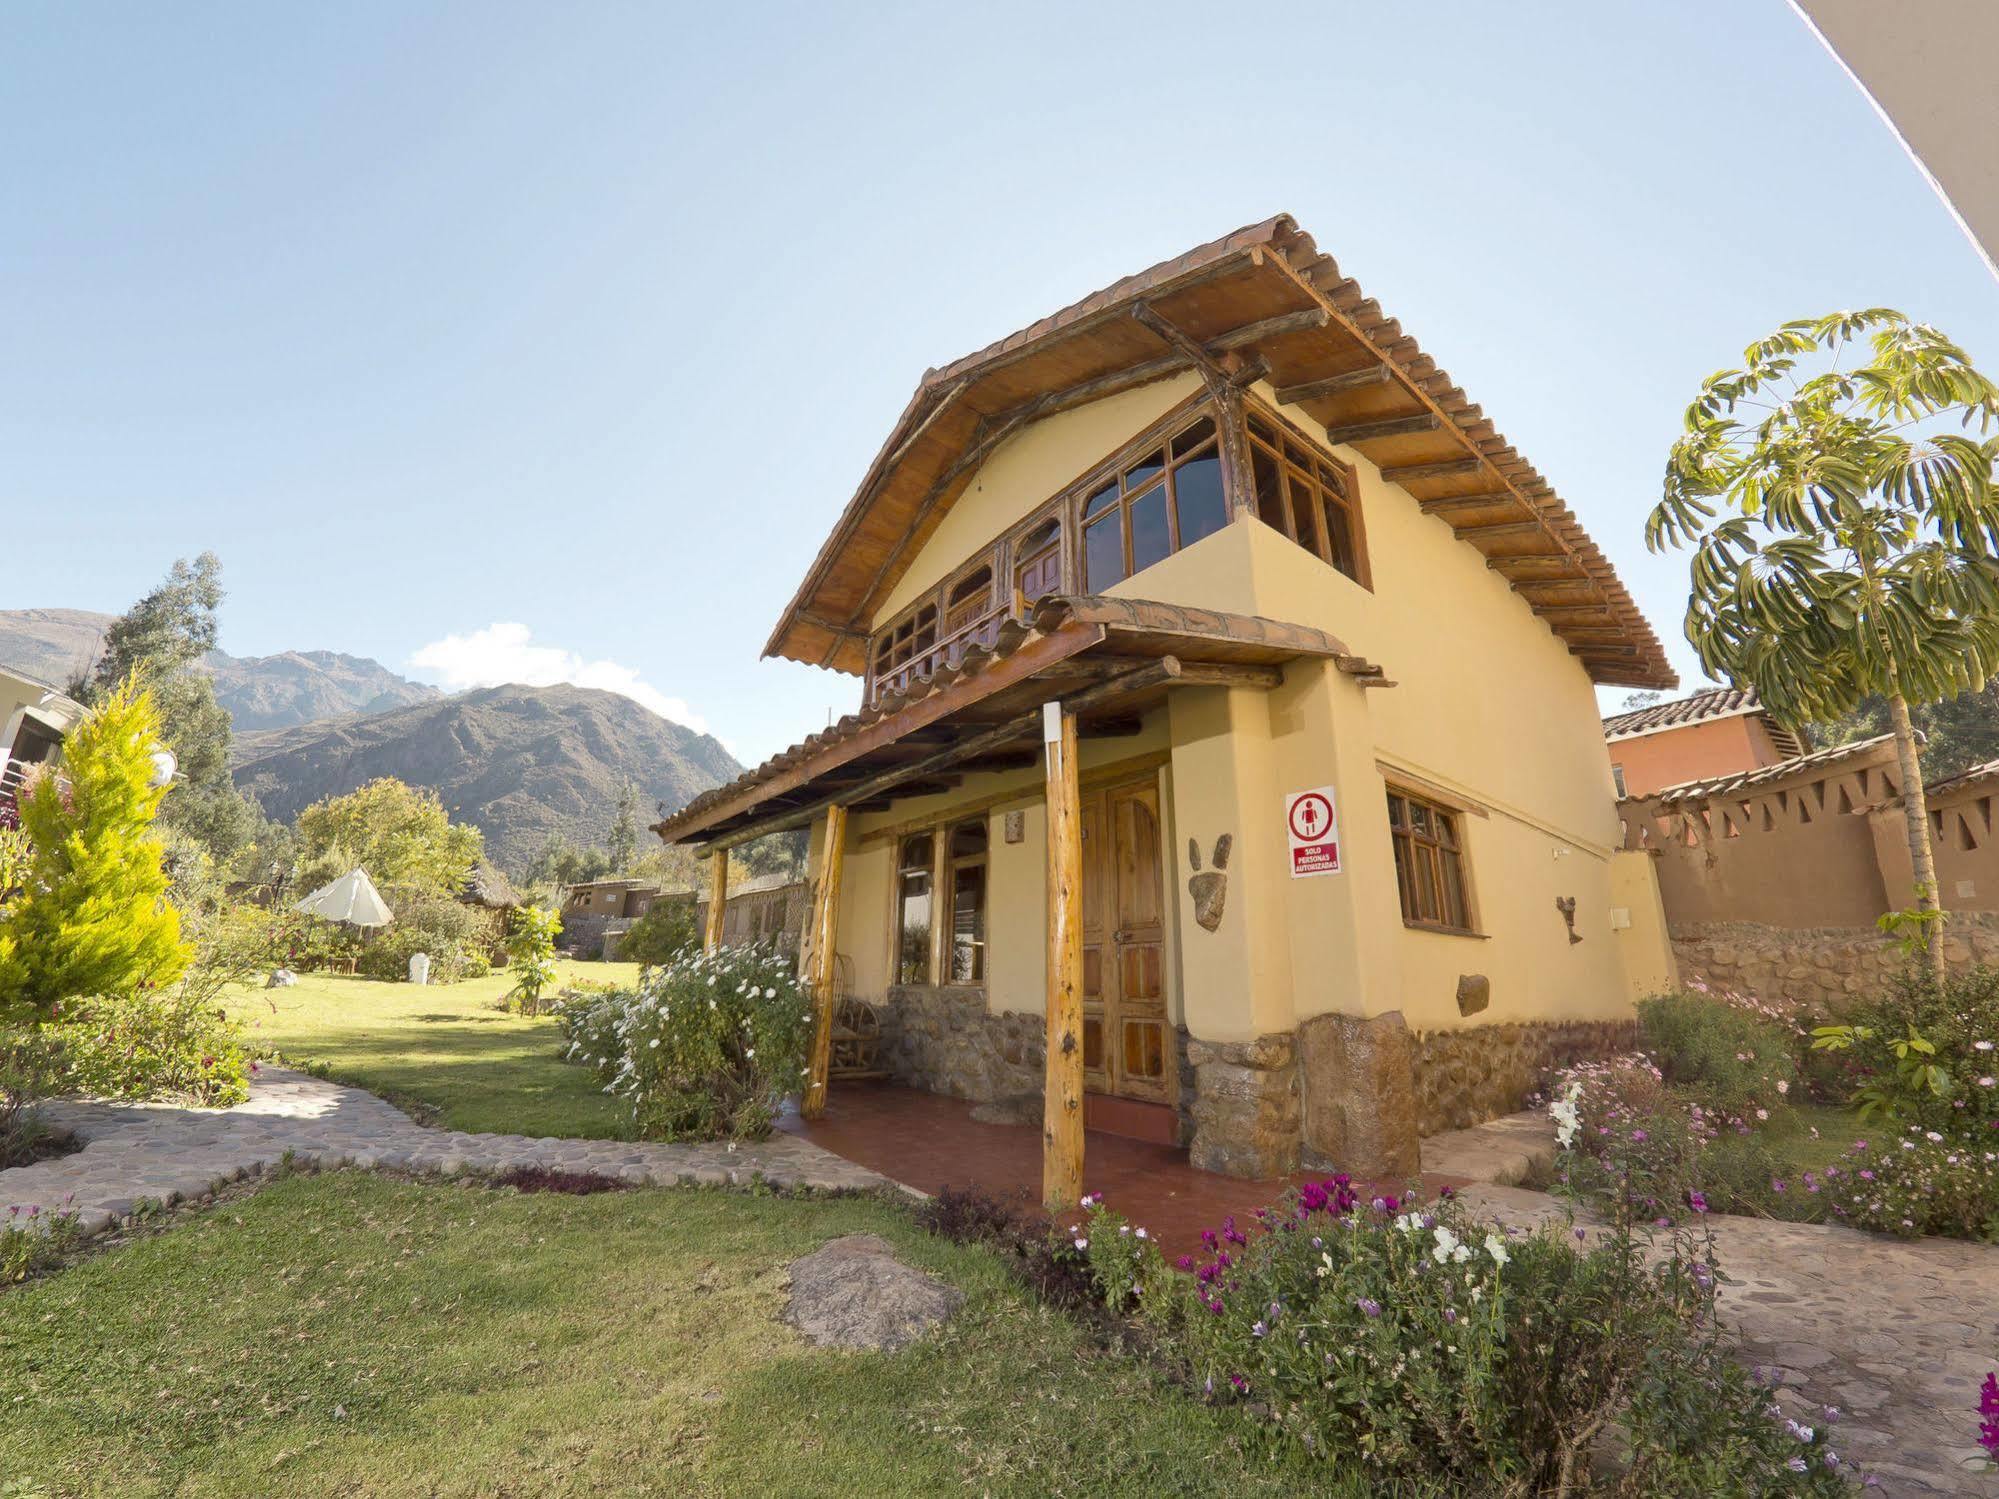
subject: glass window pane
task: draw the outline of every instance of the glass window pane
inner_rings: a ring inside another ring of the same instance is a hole
[[[924,834],[905,838],[902,847],[901,868],[906,871],[912,870],[928,872],[932,857],[932,845],[930,835]]]
[[[1268,451],[1259,446],[1253,449],[1252,467],[1256,491],[1259,518],[1280,533],[1290,537],[1292,532],[1283,501],[1281,481],[1276,461]]]
[[[986,853],[988,845],[987,825],[982,819],[962,822],[952,828],[949,847],[950,856],[954,859]]]
[[[926,984],[930,982],[929,958],[931,915],[931,896],[929,871],[907,871],[902,875],[898,931],[897,982],[903,984]]]
[[[1297,442],[1287,437],[1283,444],[1283,450],[1286,457],[1290,462],[1310,472],[1313,466],[1313,459],[1310,453]]]
[[[1324,508],[1329,534],[1330,560],[1337,569],[1351,577],[1356,575],[1355,549],[1353,545],[1350,520],[1345,510],[1329,497]]]
[[[1467,929],[1470,925],[1465,902],[1461,856],[1452,850],[1442,854],[1444,910],[1444,921],[1453,926]]]
[[[1147,455],[1126,469],[1123,476],[1125,492],[1129,494],[1141,489],[1164,468],[1165,456],[1163,448]]]
[[[1413,881],[1418,920],[1437,921],[1439,908],[1434,849],[1421,845],[1413,845],[1412,849]]]
[[[1276,439],[1274,432],[1265,420],[1255,415],[1250,415],[1247,424],[1250,432],[1253,436],[1267,443],[1275,443]]]
[[[986,867],[981,863],[959,867],[953,871],[952,896],[952,983],[983,983],[985,976],[984,958],[986,949],[985,902]]]
[[[1132,572],[1136,573],[1165,558],[1172,550],[1168,527],[1165,484],[1158,484],[1144,494],[1131,500],[1128,507],[1131,528]]]
[[[1115,503],[1119,492],[1117,482],[1113,480],[1093,493],[1085,503],[1083,514],[1086,519],[1096,515]]]
[[[1178,466],[1172,477],[1181,548],[1186,547],[1220,529],[1227,522],[1220,457],[1211,453]]]
[[[1398,889],[1403,917],[1407,919],[1416,919],[1418,914],[1411,865],[1412,861],[1409,841],[1405,834],[1392,836],[1392,845]]]
[[[1098,594],[1126,577],[1121,516],[1114,510],[1085,529],[1086,591]]]
[[[1318,498],[1314,487],[1295,470],[1287,470],[1285,476],[1290,498],[1294,523],[1293,534],[1299,545],[1314,554],[1323,556],[1319,535]]]
[[[1205,417],[1175,436],[1171,444],[1171,456],[1176,460],[1186,456],[1216,435],[1213,419]]]

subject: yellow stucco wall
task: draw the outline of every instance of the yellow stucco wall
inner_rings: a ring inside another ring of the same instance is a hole
[[[1326,662],[1298,661],[1275,692],[1183,688],[1148,722],[1144,738],[1085,744],[1084,766],[1170,747],[1164,790],[1174,1013],[1199,1036],[1227,1040],[1287,1029],[1315,1013],[1401,1011],[1416,1030],[1522,1021],[1626,1017],[1633,988],[1622,956],[1647,942],[1611,928],[1611,909],[1639,906],[1631,888],[1612,889],[1616,809],[1592,686],[1581,664],[1474,550],[1355,452],[1343,452],[1357,467],[1374,588],[1365,590],[1257,521],[1245,518],[1114,588],[1114,593],[1277,618],[1324,628],[1382,667],[1399,686],[1365,691]],[[879,994],[888,983],[893,850],[863,836],[1011,788],[1026,798],[1027,841],[1008,846],[992,813],[989,1002],[995,1009],[1038,1010],[1042,1002],[1043,847],[1036,771],[970,778],[950,794],[853,820],[839,941],[855,993]],[[1138,390],[1035,426],[994,456],[883,605],[884,620],[1189,393],[1191,376]],[[1409,929],[1400,918],[1385,800],[1385,770],[1476,807],[1461,818],[1478,938]],[[1338,791],[1345,873],[1293,880],[1282,824],[1284,793],[1327,783]],[[1234,835],[1226,915],[1214,934],[1194,924],[1185,849],[1191,837],[1207,852],[1222,832]],[[1463,974],[1484,974],[1491,982],[1490,1008],[1466,1020],[1454,1000]],[[1576,898],[1575,945],[1556,900]]]
[[[874,615],[875,621],[886,621],[943,580],[1012,527],[1200,387],[1198,377],[1188,372],[1037,422],[1000,446],[984,463]]]

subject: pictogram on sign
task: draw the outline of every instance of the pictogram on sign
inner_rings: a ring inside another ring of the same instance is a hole
[[[1289,794],[1286,799],[1286,827],[1293,877],[1340,873],[1341,869],[1337,814],[1333,787],[1326,786]]]

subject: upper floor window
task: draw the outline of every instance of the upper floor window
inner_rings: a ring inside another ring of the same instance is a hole
[[[1202,415],[1163,441],[1142,451],[1093,488],[1082,500],[1080,518],[1085,592],[1098,593],[1221,528],[1228,519],[1216,425],[1211,415]]]
[[[877,643],[874,673],[877,683],[896,674],[898,669],[926,655],[937,644],[937,610],[935,604],[926,604],[885,632]]]
[[[1258,515],[1266,523],[1355,581],[1365,583],[1355,485],[1350,471],[1277,422],[1252,411],[1247,423]]]

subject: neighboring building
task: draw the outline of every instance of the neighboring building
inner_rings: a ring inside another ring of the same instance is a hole
[[[1633,993],[1661,987],[1671,969],[1647,858],[1617,855],[1619,828],[1593,689],[1676,684],[1658,640],[1576,518],[1461,390],[1285,216],[1196,248],[925,376],[773,633],[766,652],[861,677],[860,709],[662,821],[661,837],[721,849],[778,829],[811,826],[814,887],[831,906],[832,952],[807,951],[808,974],[881,1010],[883,1052],[904,1082],[982,1100],[1050,1091],[1050,1161],[1076,1127],[1059,1037],[1079,1050],[1091,1124],[1190,1144],[1196,1166],[1268,1178],[1310,1161],[1389,1178],[1417,1168],[1419,1134],[1518,1108],[1542,1061],[1624,1041]],[[1067,984],[1080,974],[1080,1033],[1069,1030]]]
[[[1659,789],[1698,779],[1746,773],[1803,754],[1807,747],[1798,736],[1775,721],[1761,705],[1753,689],[1719,688],[1605,717],[1603,725],[1617,796],[1642,796]]]
[[[1995,274],[1999,274],[1999,150],[1999,92],[1992,84],[1993,61],[1999,57],[1999,7],[1990,0],[1926,0],[1920,5],[1883,4],[1878,0],[1792,0],[1795,7],[1865,93]]]
[[[562,929],[559,940],[564,948],[591,955],[601,952],[606,938],[619,936],[661,896],[656,883],[641,879],[608,879],[576,884],[568,888],[561,910]]]
[[[84,707],[47,683],[0,667],[0,826],[12,826],[16,819],[15,795],[29,767],[58,758],[63,738],[84,717]]]
[[[799,949],[809,905],[809,883],[782,872],[730,883],[724,914],[723,941],[733,946],[767,941],[793,953]],[[709,898],[705,895],[693,895],[695,931],[705,931]]]

